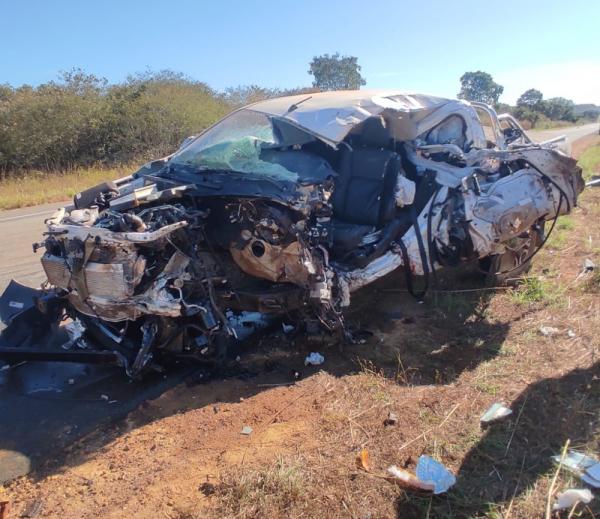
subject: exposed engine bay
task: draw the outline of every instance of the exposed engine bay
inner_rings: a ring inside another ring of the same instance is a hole
[[[76,195],[73,207],[61,209],[48,222],[44,240],[33,247],[43,249],[42,264],[48,279],[44,294],[52,299],[52,319],[72,319],[83,330],[74,347],[117,351],[128,374],[136,377],[168,355],[199,358],[223,355],[227,340],[237,334],[230,320],[244,311],[288,316],[308,333],[323,331],[353,340],[342,311],[351,304],[352,293],[400,267],[406,274],[408,289],[421,298],[413,286],[415,277],[426,287],[429,276],[438,269],[487,258],[489,267],[505,274],[523,269],[543,244],[557,217],[572,210],[584,185],[576,162],[552,145],[515,143],[515,132],[491,140],[480,123],[477,110],[491,108],[433,97],[382,93],[376,96],[361,91],[318,94],[265,101],[235,112],[183,146],[171,156],[147,164],[132,176],[99,185]],[[39,311],[48,313],[48,299]]]

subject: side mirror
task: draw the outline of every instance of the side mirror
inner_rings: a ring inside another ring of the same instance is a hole
[[[511,143],[517,140],[523,136],[523,132],[518,128],[508,127],[510,128],[505,128],[502,132],[504,136],[505,140],[507,144]]]

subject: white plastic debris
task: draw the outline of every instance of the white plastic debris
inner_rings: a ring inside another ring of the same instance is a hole
[[[304,362],[305,366],[309,365],[313,365],[315,366],[323,364],[324,360],[325,360],[324,356],[316,352],[312,352],[306,357]]]
[[[241,433],[242,435],[249,436],[253,431],[253,430],[249,425],[248,427],[247,425],[242,428]]]
[[[398,415],[390,411],[388,414],[387,418],[384,422],[384,425],[388,426],[395,425],[398,423]]]
[[[600,462],[596,459],[577,451],[570,450],[561,463],[561,456],[557,455],[552,457],[553,461],[565,468],[580,478],[585,483],[595,488],[600,488]]]
[[[394,482],[404,487],[409,488],[414,490],[432,492],[435,487],[433,483],[421,481],[418,477],[403,469],[398,468],[395,464],[387,468],[387,472],[394,478]]]
[[[590,272],[596,269],[596,265],[593,261],[588,258],[587,258],[584,260],[583,269],[584,272]]]
[[[569,338],[575,338],[576,336],[575,332],[573,330],[569,329],[567,332],[568,339]]]
[[[540,326],[539,331],[542,335],[547,336],[553,336],[561,332],[560,331],[560,330],[554,327],[546,326]]]
[[[589,489],[569,489],[557,495],[557,500],[553,506],[553,510],[571,509],[575,505],[580,502],[587,504],[593,499],[593,495]]]
[[[480,420],[481,423],[486,424],[502,419],[512,414],[512,410],[508,408],[501,403],[493,403],[485,412],[481,417]]]
[[[83,335],[85,331],[85,327],[79,319],[75,319],[75,320],[66,324],[64,328],[69,338],[67,342],[62,345],[62,349],[69,349],[79,341]]]
[[[439,494],[445,492],[456,483],[456,478],[453,473],[448,470],[444,465],[430,457],[425,455],[421,455],[417,463],[416,472],[417,478],[423,482],[433,484],[434,488],[434,494]]]

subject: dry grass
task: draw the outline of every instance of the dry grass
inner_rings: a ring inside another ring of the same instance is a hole
[[[105,168],[83,168],[68,172],[55,172],[51,173],[31,172],[19,178],[0,181],[0,210],[31,206],[47,203],[64,201],[69,199],[82,190],[107,180],[112,180],[126,175],[135,170],[135,166],[125,166],[111,169]]]
[[[266,517],[279,518],[289,517],[289,512],[291,508],[306,500],[310,491],[309,477],[304,467],[306,461],[301,458],[286,458],[280,457],[271,465],[266,467],[252,468],[241,466],[228,471],[221,475],[220,482],[216,485],[203,485],[202,490],[206,495],[214,497],[215,507],[212,511],[215,517],[224,518],[232,517],[239,518],[259,518]]]

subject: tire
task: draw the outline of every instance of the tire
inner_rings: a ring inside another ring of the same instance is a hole
[[[544,240],[544,221],[540,224],[536,224],[519,236],[509,240],[506,244],[506,250],[503,254],[495,255],[483,259],[480,263],[482,268],[486,273],[486,286],[510,286],[514,285],[526,274],[530,271],[532,265],[531,256],[534,253]]]

